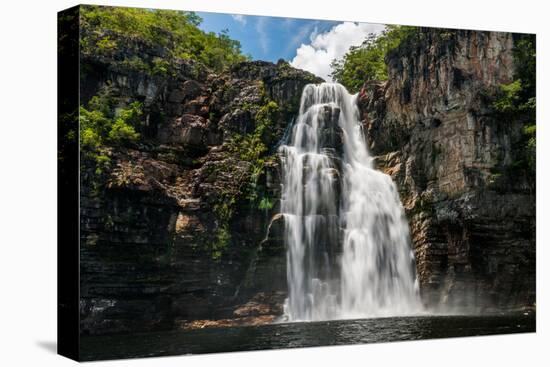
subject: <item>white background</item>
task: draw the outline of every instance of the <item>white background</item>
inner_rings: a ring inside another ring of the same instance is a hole
[[[0,48],[0,282],[0,366],[63,366],[75,363],[55,354],[56,326],[56,11],[78,4],[73,1],[37,1],[9,0],[3,2],[0,14],[1,39]],[[547,233],[548,217],[544,209],[549,207],[547,190],[549,149],[548,134],[549,94],[549,57],[550,23],[544,1],[501,1],[459,0],[450,1],[378,0],[340,0],[329,2],[302,0],[194,0],[151,1],[98,1],[103,4],[295,17],[525,32],[537,32],[538,48],[537,191],[537,300],[537,334],[481,337],[276,351],[251,352],[196,356],[98,362],[92,364],[115,366],[174,365],[205,366],[337,366],[353,364],[359,366],[390,366],[400,364],[410,366],[525,366],[546,365],[550,362],[548,312],[548,272],[541,264],[550,264]]]

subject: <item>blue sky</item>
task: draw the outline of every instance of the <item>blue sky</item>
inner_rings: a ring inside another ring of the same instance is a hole
[[[311,34],[316,31],[321,33],[329,30],[339,22],[288,18],[251,16],[196,12],[203,20],[200,26],[201,29],[218,33],[222,30],[227,28],[231,38],[240,40],[243,53],[252,55],[253,59],[258,59],[275,62],[281,58],[290,61],[296,54],[296,49],[303,43],[309,43]]]
[[[335,58],[340,58],[346,53],[350,46],[359,45],[369,33],[376,33],[382,30],[383,26],[378,24],[358,23],[288,18],[236,15],[204,12],[196,12],[204,20],[199,27],[205,31],[218,33],[225,29],[229,30],[229,37],[240,41],[243,53],[251,55],[253,59],[276,62],[280,58],[287,60],[294,66],[312,72],[326,80],[330,80],[330,62]]]

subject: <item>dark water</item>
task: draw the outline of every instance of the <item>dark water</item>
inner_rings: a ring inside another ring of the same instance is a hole
[[[485,316],[435,316],[401,317],[352,320],[340,320],[324,322],[295,323],[240,327],[144,333],[125,335],[101,336],[81,337],[81,360],[92,360],[193,354],[287,348],[355,344],[436,338],[535,332],[536,327],[535,314],[524,315],[520,313]]]

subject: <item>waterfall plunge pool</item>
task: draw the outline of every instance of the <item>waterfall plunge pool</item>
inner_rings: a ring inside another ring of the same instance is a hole
[[[480,315],[421,316],[376,318],[367,319],[285,323],[256,326],[245,326],[221,328],[208,328],[185,331],[174,331],[124,334],[104,336],[81,336],[81,357],[82,361],[128,358],[241,351],[358,344],[454,337],[523,333],[536,331],[536,316],[534,312],[515,312],[502,314]]]

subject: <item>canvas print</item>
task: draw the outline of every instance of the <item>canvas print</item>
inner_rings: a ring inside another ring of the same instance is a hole
[[[536,304],[535,283],[536,35],[491,31],[430,28],[412,26],[85,5],[59,12],[59,185],[60,199],[59,352],[78,360],[90,360],[334,345],[529,332],[535,332]]]

